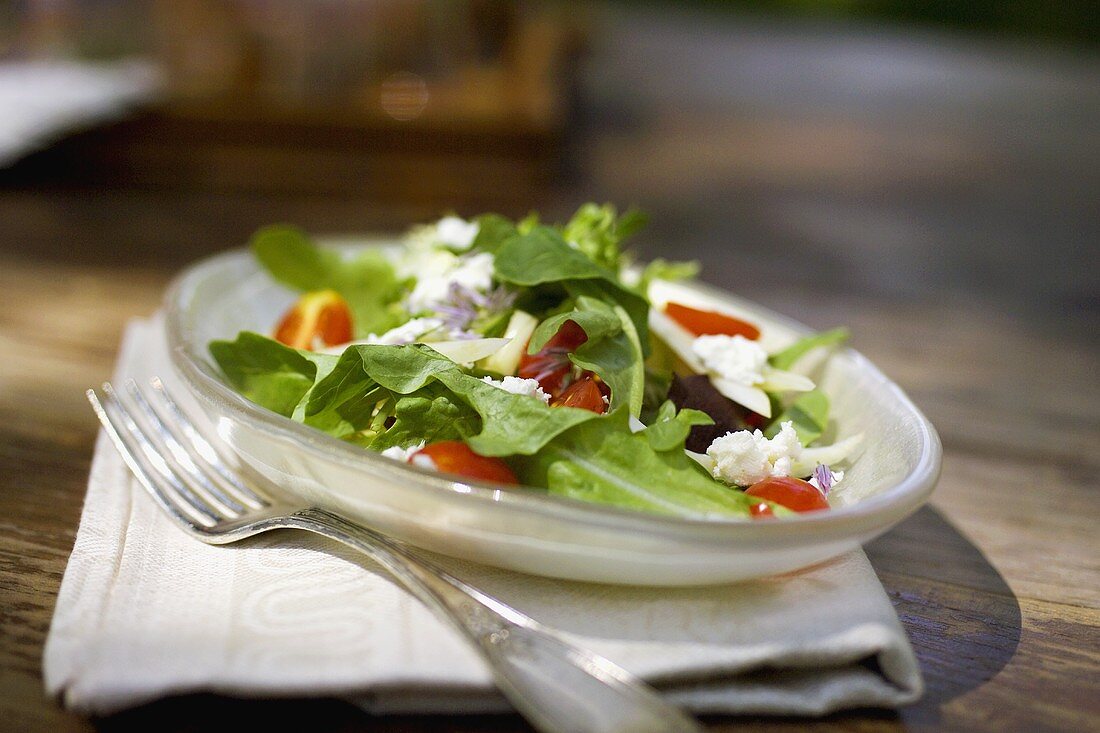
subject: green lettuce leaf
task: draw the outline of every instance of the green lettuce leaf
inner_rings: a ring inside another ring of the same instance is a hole
[[[328,289],[336,290],[347,302],[352,311],[356,336],[361,338],[371,333],[383,333],[409,319],[399,303],[404,287],[388,259],[378,250],[366,249],[354,258],[346,259],[336,251],[319,247],[300,229],[284,225],[264,227],[253,235],[250,245],[257,259],[275,279],[295,289],[305,292]]]
[[[809,445],[823,434],[827,426],[830,408],[829,398],[821,390],[816,389],[803,394],[779,414],[768,426],[764,432],[766,437],[771,438],[778,434],[783,422],[790,421],[802,444]]]
[[[468,405],[481,420],[480,431],[463,435],[469,446],[482,455],[499,456],[534,453],[560,433],[580,423],[600,418],[596,413],[573,408],[549,407],[540,400],[509,393],[464,372],[450,360],[425,345],[414,344],[405,346],[362,345],[348,348],[332,371],[313,388],[305,410],[305,422],[334,434],[345,434],[359,430],[370,424],[374,405],[387,394],[406,395],[417,393],[428,385],[438,383],[453,395],[452,401]]]
[[[569,246],[559,232],[549,227],[537,226],[528,233],[516,236],[506,241],[497,252],[494,265],[496,279],[522,287],[553,285],[561,286],[573,297],[587,296],[615,303],[623,307],[632,320],[644,353],[648,354],[648,303],[645,298],[625,287],[619,282],[616,273],[595,263],[581,251]]]
[[[338,359],[334,356],[298,351],[264,336],[249,332],[241,332],[235,341],[212,341],[209,346],[210,353],[233,387],[252,402],[287,417],[292,417],[296,408],[312,387],[320,369],[327,372]]]
[[[477,217],[478,233],[473,242],[471,249],[495,254],[504,242],[517,234],[517,228],[511,221],[497,214],[487,214]]]
[[[707,475],[682,450],[655,451],[645,435],[629,433],[627,425],[628,416],[626,410],[618,410],[600,419],[581,424],[551,441],[534,457],[518,462],[521,480],[529,484],[547,486],[550,493],[580,500],[669,515],[696,518],[731,516],[748,516],[751,500],[740,491],[720,484]]]
[[[536,328],[530,340],[528,353],[536,354],[566,321],[572,320],[585,331],[588,340],[568,357],[580,368],[595,372],[611,389],[611,410],[625,404],[636,418],[641,411],[645,387],[644,360],[639,340],[632,321],[623,307],[582,295],[576,302],[574,308],[547,318]]]
[[[651,447],[657,451],[683,450],[685,442],[693,426],[700,425],[713,425],[714,421],[711,417],[702,411],[686,408],[677,412],[674,404],[670,401],[666,401],[659,409],[653,423],[639,433],[646,437]]]
[[[815,348],[833,346],[844,342],[849,336],[849,331],[845,328],[837,328],[831,330],[817,333],[800,339],[785,349],[769,357],[770,364],[777,369],[788,370],[803,356]]]

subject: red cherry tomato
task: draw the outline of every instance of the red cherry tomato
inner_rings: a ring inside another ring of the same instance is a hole
[[[299,350],[312,350],[317,338],[326,346],[333,346],[351,341],[353,337],[352,315],[348,304],[339,294],[332,290],[305,293],[282,318],[275,331],[275,340]]]
[[[591,373],[586,374],[566,388],[557,399],[551,401],[551,405],[557,407],[571,407],[589,410],[601,415],[608,409],[601,389],[601,385]]]
[[[771,501],[793,511],[800,512],[805,512],[828,509],[829,505],[821,491],[808,482],[790,477],[771,477],[754,484],[745,491],[747,495]]]
[[[587,340],[587,335],[578,324],[571,320],[565,322],[554,336],[535,355],[522,354],[516,376],[537,380],[542,389],[553,398],[559,397],[568,383],[568,378],[574,368],[568,356]]]
[[[774,518],[774,513],[771,507],[768,503],[761,501],[750,506],[750,516],[755,519],[766,518]]]
[[[707,335],[726,335],[730,336],[739,335],[751,340],[759,339],[760,331],[756,326],[728,315],[716,312],[696,309],[677,303],[671,302],[666,305],[665,312],[672,319],[696,336]]]
[[[409,462],[416,463],[416,456],[428,456],[437,471],[506,484],[519,484],[518,479],[506,463],[499,458],[480,456],[462,441],[442,441],[425,446],[410,457]]]

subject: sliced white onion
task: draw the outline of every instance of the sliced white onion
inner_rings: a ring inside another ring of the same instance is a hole
[[[767,418],[771,418],[771,404],[767,394],[761,388],[711,375],[710,380],[712,384],[720,393],[737,403]]]
[[[505,338],[490,338],[486,339],[457,340],[432,342],[425,344],[434,350],[459,364],[469,364],[493,355],[513,340]]]
[[[849,437],[831,445],[806,448],[802,449],[798,456],[792,463],[791,474],[797,477],[809,476],[818,464],[831,465],[849,459],[857,447],[862,443],[864,435],[860,433]]]
[[[708,472],[713,474],[713,470],[715,465],[715,460],[705,453],[700,453],[685,449],[685,454],[690,458],[695,461],[707,470]]]
[[[789,371],[777,369],[766,365],[762,371],[764,381],[758,385],[761,389],[771,392],[804,392],[813,390],[815,386],[814,382],[806,376]]]
[[[510,343],[512,339],[504,338],[491,338],[487,339],[479,339],[436,341],[429,342],[420,340],[413,343],[425,344],[455,362],[461,364],[470,364],[495,354]],[[340,355],[349,347],[361,345],[378,345],[370,340],[360,339],[320,350],[318,353]]]
[[[538,324],[538,320],[530,314],[520,310],[515,310],[512,315],[505,330],[504,338],[509,339],[509,343],[485,359],[478,365],[487,370],[496,372],[506,376],[514,375],[532,334]]]
[[[697,373],[704,373],[705,369],[693,350],[694,336],[663,312],[655,308],[650,308],[648,321],[651,331],[655,334],[691,369]]]

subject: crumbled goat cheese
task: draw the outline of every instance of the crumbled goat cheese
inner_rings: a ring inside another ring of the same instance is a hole
[[[365,340],[368,344],[391,345],[400,345],[412,343],[422,336],[443,326],[443,320],[436,318],[415,318],[381,335],[369,334]]]
[[[715,461],[712,471],[714,477],[732,485],[749,486],[766,478],[790,475],[792,463],[802,451],[802,446],[790,422],[782,423],[780,432],[772,439],[765,438],[760,430],[731,432],[714,440],[707,450],[707,455]]]
[[[767,363],[767,353],[759,344],[740,335],[731,336],[723,335],[704,335],[696,338],[692,343],[692,351],[702,364],[706,371],[719,377],[750,386],[764,382],[762,371]]]
[[[415,466],[435,471],[435,470],[439,470],[434,460],[429,455],[422,453],[416,453],[409,458],[409,463]]]
[[[478,253],[470,256],[458,257],[451,255],[447,258],[434,256],[424,260],[425,268],[413,273],[417,278],[416,285],[406,301],[407,308],[413,313],[433,310],[449,298],[452,282],[472,290],[484,293],[490,289],[494,270],[493,265],[494,259],[491,253]]]
[[[537,380],[510,376],[505,376],[502,381],[497,381],[487,376],[482,379],[486,383],[510,393],[537,398],[548,404],[551,396],[543,391]]]
[[[475,222],[469,222],[457,217],[449,216],[440,219],[436,226],[436,237],[438,242],[452,248],[465,251],[471,247],[479,231],[479,224]]]
[[[415,453],[424,447],[425,443],[422,441],[417,445],[406,448],[402,448],[398,446],[392,446],[381,451],[381,455],[388,458],[401,462],[408,462],[413,455]]]

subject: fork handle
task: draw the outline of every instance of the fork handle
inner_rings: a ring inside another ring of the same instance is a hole
[[[655,733],[701,731],[697,723],[637,678],[603,657],[577,647],[520,612],[470,586],[439,567],[414,555],[404,545],[324,510],[312,507],[289,517],[291,526],[323,535],[363,552],[381,565],[410,592],[460,630],[481,651],[502,693],[542,733],[605,733],[609,731],[632,731]]]

